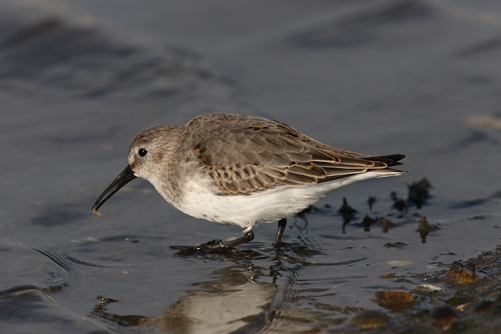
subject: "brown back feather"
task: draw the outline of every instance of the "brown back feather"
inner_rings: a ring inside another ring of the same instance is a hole
[[[366,155],[339,149],[320,143],[302,134],[290,126],[260,117],[229,114],[204,114],[187,123],[182,143],[203,168],[203,172],[212,179],[222,195],[243,195],[283,186],[299,186],[334,180],[365,172],[369,170],[382,169],[398,164],[397,161],[405,156],[399,155],[372,157]]]

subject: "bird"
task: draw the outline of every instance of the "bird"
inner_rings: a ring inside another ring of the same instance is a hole
[[[128,155],[128,165],[99,197],[91,208],[99,216],[98,210],[110,197],[131,180],[141,178],[148,180],[166,201],[181,211],[193,217],[214,222],[236,225],[243,228],[244,236],[225,242],[219,241],[204,243],[196,249],[229,248],[254,240],[253,226],[263,223],[278,222],[278,230],[272,246],[279,249],[288,218],[304,210],[337,188],[362,180],[400,175],[407,172],[389,167],[397,166],[406,155],[398,154],[373,156],[340,149],[319,142],[284,123],[258,116],[223,113],[206,113],[193,118],[185,126],[165,125],[153,126],[139,133],[130,144]]]

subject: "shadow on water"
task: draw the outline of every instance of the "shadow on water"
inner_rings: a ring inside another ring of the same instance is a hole
[[[117,302],[102,297],[98,297],[100,301],[91,314],[96,317],[111,321],[122,326],[151,326],[160,328],[164,330],[185,333],[228,333],[250,327],[257,328],[264,326],[266,322],[266,312],[276,296],[278,288],[275,283],[259,281],[264,277],[275,280],[279,272],[276,268],[268,268],[255,266],[250,262],[244,263],[229,266],[212,273],[213,281],[193,283],[193,290],[186,291],[186,296],[182,297],[178,302],[168,307],[163,314],[157,317],[121,316],[107,312],[106,307],[111,302]]]
[[[202,261],[209,260],[216,261],[229,260],[232,264],[212,273],[212,280],[193,283],[193,289],[187,290],[185,295],[176,303],[170,306],[159,317],[148,317],[137,315],[120,315],[107,312],[107,306],[118,301],[102,296],[96,297],[99,301],[91,313],[92,316],[110,321],[120,326],[150,326],[181,333],[228,333],[237,331],[262,330],[272,326],[274,317],[282,319],[291,315],[284,310],[283,281],[294,281],[296,272],[303,270],[306,266],[340,266],[347,265],[365,260],[361,259],[339,263],[316,263],[314,257],[322,252],[309,249],[303,245],[287,245],[278,250],[254,243],[253,248],[258,247],[260,251],[248,249],[231,249],[212,251],[200,254],[191,255]],[[317,322],[321,318],[320,314],[311,313],[306,316],[309,322]],[[321,292],[329,289],[315,289],[310,292]],[[262,265],[268,263],[267,267]]]

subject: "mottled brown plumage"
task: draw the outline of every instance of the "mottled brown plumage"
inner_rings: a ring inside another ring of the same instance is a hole
[[[187,124],[179,151],[189,151],[198,161],[203,168],[203,173],[210,177],[223,195],[243,195],[283,186],[299,186],[322,182],[326,182],[371,170],[384,169],[395,164],[405,156],[399,155],[372,157],[362,154],[339,149],[320,143],[302,134],[292,127],[279,122],[260,117],[228,114],[205,114],[194,119]]]
[[[197,116],[184,126],[160,125],[145,130],[136,136],[129,148],[129,165],[103,193],[93,206],[94,213],[112,195],[125,184],[137,176],[149,180],[166,200],[180,210],[192,216],[222,223],[234,224],[243,227],[247,233],[245,237],[219,245],[233,246],[253,239],[252,227],[256,224],[280,220],[278,233],[273,245],[278,246],[285,227],[285,218],[303,210],[334,189],[354,182],[371,178],[400,175],[405,172],[388,167],[399,165],[403,155],[372,156],[339,149],[320,143],[285,124],[261,117],[219,113]]]

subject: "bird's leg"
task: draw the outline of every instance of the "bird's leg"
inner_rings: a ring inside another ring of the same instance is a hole
[[[223,243],[221,242],[217,244],[213,244],[207,243],[207,247],[211,249],[218,248],[227,248],[246,243],[254,239],[254,234],[252,230],[248,231],[243,237]]]
[[[287,221],[284,217],[283,219],[282,218],[278,223],[278,227],[277,234],[275,240],[273,244],[274,247],[277,248],[281,245],[281,239],[283,234],[286,227]]]

